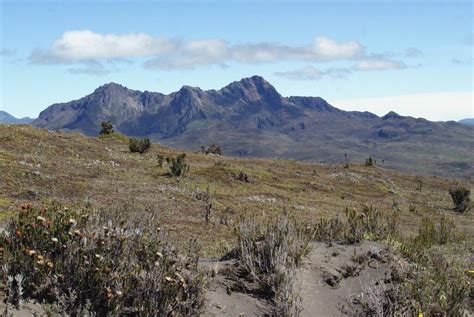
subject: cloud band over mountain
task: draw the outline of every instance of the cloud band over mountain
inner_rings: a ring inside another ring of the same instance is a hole
[[[185,40],[176,38],[156,37],[143,33],[119,34],[101,34],[86,30],[73,30],[64,33],[52,43],[51,47],[47,49],[36,49],[30,54],[29,61],[34,64],[76,64],[83,65],[84,69],[73,68],[71,72],[97,74],[105,72],[102,65],[97,63],[104,61],[126,60],[140,58],[145,68],[166,70],[185,69],[214,65],[225,66],[229,63],[256,64],[286,61],[318,62],[339,61],[357,61],[353,69],[362,70],[378,70],[402,68],[403,63],[380,57],[375,60],[368,55],[364,46],[356,40],[340,42],[328,37],[316,37],[313,42],[305,45],[293,46],[280,43],[264,42],[237,44],[233,44],[221,39],[201,39]],[[308,77],[316,77],[315,73]]]

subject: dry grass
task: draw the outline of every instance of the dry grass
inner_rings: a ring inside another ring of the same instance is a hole
[[[235,279],[241,289],[254,294],[269,301],[273,309],[269,313],[276,316],[293,317],[299,316],[301,311],[300,304],[300,298],[294,286],[294,279],[297,267],[301,264],[303,257],[310,251],[310,242],[313,236],[306,231],[304,226],[295,222],[291,216],[285,214],[274,219],[262,222],[251,218],[243,219],[239,222],[236,232],[238,244],[237,251],[237,264],[234,270]]]
[[[414,234],[423,217],[430,217],[436,221],[448,213],[460,230],[472,237],[474,225],[474,213],[459,214],[452,211],[453,205],[448,190],[455,186],[463,186],[469,189],[474,189],[474,182],[398,173],[378,167],[369,167],[352,163],[348,169],[342,166],[317,164],[287,160],[241,159],[186,152],[186,161],[190,168],[188,174],[178,182],[174,177],[168,177],[169,167],[159,167],[159,155],[174,157],[183,152],[154,144],[146,154],[129,153],[128,140],[118,135],[91,138],[76,134],[67,134],[32,128],[28,126],[0,126],[0,219],[6,219],[16,212],[20,203],[31,202],[38,204],[55,200],[73,207],[87,205],[97,208],[126,208],[132,206],[135,211],[156,213],[158,224],[176,241],[184,241],[190,238],[198,238],[202,241],[204,254],[210,256],[223,254],[235,243],[229,226],[240,216],[251,215],[262,218],[279,213],[283,208],[293,212],[298,221],[305,221],[312,225],[322,217],[330,218],[340,215],[342,220],[346,207],[359,209],[366,205],[372,205],[383,214],[398,212],[402,233]],[[194,193],[198,190],[205,191],[209,183],[213,187],[214,195],[213,213],[208,224],[204,219],[205,209],[202,202],[196,199]],[[248,183],[234,179],[241,171],[248,176]],[[218,220],[229,210],[227,225],[220,224]],[[424,186],[418,191],[420,180]]]

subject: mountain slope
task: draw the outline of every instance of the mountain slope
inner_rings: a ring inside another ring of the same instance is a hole
[[[282,97],[273,86],[260,76],[254,76],[234,82],[219,90],[204,91],[196,87],[183,86],[179,91],[167,95],[147,91],[143,92],[128,89],[120,85],[112,83],[100,87],[91,94],[79,100],[53,105],[42,112],[32,125],[50,129],[65,129],[76,130],[89,135],[98,135],[101,121],[110,120],[118,131],[132,136],[148,136],[170,146],[188,149],[198,149],[203,145],[219,143],[228,155],[313,160],[329,163],[343,163],[346,152],[350,161],[364,161],[370,154],[387,167],[416,172],[468,177],[474,175],[474,128],[453,122],[434,122],[402,116],[392,112],[382,117],[366,112],[350,112],[335,108],[319,97]]]
[[[0,123],[9,124],[27,124],[31,123],[34,119],[33,119],[26,117],[19,119],[15,117],[4,111],[0,111]]]
[[[474,127],[474,118],[467,118],[465,119],[459,120],[459,123],[467,125],[473,125]]]

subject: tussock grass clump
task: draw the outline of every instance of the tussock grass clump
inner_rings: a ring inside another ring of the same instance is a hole
[[[454,206],[454,211],[461,212],[461,213],[466,212],[469,210],[469,206],[470,198],[469,199],[470,192],[471,191],[466,188],[462,187],[456,187],[458,188],[453,188],[449,190],[449,193],[453,201],[455,208]]]
[[[294,289],[293,282],[297,267],[301,263],[302,259],[309,251],[309,244],[312,238],[306,232],[304,227],[299,225],[289,215],[282,215],[273,220],[259,221],[255,219],[242,219],[238,225],[236,230],[238,242],[238,268],[242,283],[248,282],[257,284],[257,289],[249,289],[249,285],[240,285],[245,289],[254,292],[272,302],[275,309],[275,314],[279,316],[296,316],[300,313],[299,298]]]
[[[144,153],[150,148],[151,144],[150,139],[148,138],[136,139],[138,138],[130,138],[129,141],[130,142],[129,145],[130,152],[135,153],[139,153],[143,154]]]
[[[116,215],[107,217],[89,214],[85,211],[69,210],[57,205],[42,209],[26,206],[10,224],[0,237],[3,250],[4,262],[2,278],[7,286],[7,298],[9,302],[18,305],[22,299],[31,299],[57,306],[58,310],[69,315],[95,314],[99,316],[118,315],[168,316],[172,314],[183,315],[197,315],[203,304],[204,275],[197,271],[197,258],[180,256],[176,250],[153,230],[145,227],[143,223],[132,224],[125,219],[116,219],[117,224],[112,220]]]

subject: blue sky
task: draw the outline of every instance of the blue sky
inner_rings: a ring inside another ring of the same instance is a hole
[[[437,120],[450,120],[473,116],[473,7],[471,1],[273,1],[49,1],[1,1],[0,108],[17,116],[35,116],[50,104],[77,99],[91,92],[100,85],[113,81],[134,89],[167,93],[177,90],[183,85],[199,86],[204,89],[218,89],[232,81],[257,74],[266,78],[283,96],[296,95],[321,96],[337,107],[349,110],[368,110],[380,115],[392,110],[401,114]]]

